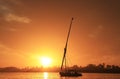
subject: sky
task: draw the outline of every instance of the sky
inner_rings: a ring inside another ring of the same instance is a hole
[[[13,66],[19,67],[23,67],[30,66],[30,67],[37,66],[41,66],[40,59],[42,57],[48,57],[52,59],[51,67],[52,66],[60,66],[61,64],[63,54],[68,31],[70,23],[72,17],[74,18],[72,26],[72,28],[69,40],[67,54],[67,59],[69,63],[69,65],[73,65],[84,66],[88,64],[97,64],[101,63],[119,65],[120,67],[120,61],[119,63],[120,55],[120,4],[119,6],[120,2],[119,0],[0,0],[0,67]]]

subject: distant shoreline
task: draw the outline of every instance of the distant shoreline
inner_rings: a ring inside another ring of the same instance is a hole
[[[99,65],[91,64],[90,64],[84,67],[79,66],[75,65],[71,67],[67,67],[70,69],[73,69],[83,73],[116,73],[114,74],[119,73],[120,75],[120,67],[115,65],[105,65],[104,63],[102,64],[97,64]],[[28,72],[26,73],[33,72],[59,72],[60,71],[60,67],[51,67],[47,68],[39,67],[30,67],[32,68],[28,67],[22,68],[21,69],[16,67],[2,67],[4,68],[0,68],[0,72]]]

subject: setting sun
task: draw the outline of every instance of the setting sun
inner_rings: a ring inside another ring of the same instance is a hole
[[[49,67],[51,63],[52,62],[50,58],[46,57],[42,57],[40,61],[43,67]]]

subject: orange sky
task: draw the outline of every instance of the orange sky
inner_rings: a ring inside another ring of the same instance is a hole
[[[75,65],[73,64],[81,65],[83,66],[91,63],[96,64],[102,63],[120,65],[119,61],[118,61],[120,57],[120,26],[120,5],[119,7],[120,1],[118,0],[64,0],[12,0],[0,0],[0,67],[11,66],[21,67],[32,66],[41,66],[39,59],[41,57],[46,56],[52,59],[52,65],[56,66],[60,66],[63,54],[65,44],[68,30],[71,18],[74,17],[71,33],[69,41],[67,55],[68,53],[68,60],[70,61],[70,65]]]

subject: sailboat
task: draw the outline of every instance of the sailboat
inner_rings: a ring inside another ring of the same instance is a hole
[[[67,61],[66,57],[67,49],[68,41],[70,34],[72,24],[73,20],[73,17],[71,20],[69,29],[67,38],[64,50],[64,52],[62,60],[61,68],[60,73],[59,71],[60,76],[65,77],[70,77],[68,76],[73,77],[82,76],[82,73],[81,73],[75,69],[71,69],[67,68],[66,63],[66,59]],[[65,65],[64,67],[63,69],[63,65]]]

